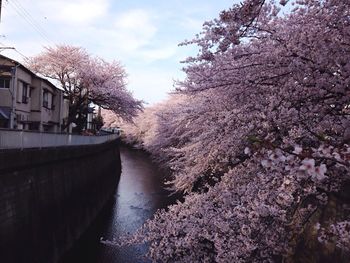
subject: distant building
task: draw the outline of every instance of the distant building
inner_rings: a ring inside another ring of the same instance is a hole
[[[100,107],[96,105],[89,105],[88,108],[87,120],[86,127],[84,127],[88,130],[98,131],[103,125],[103,119],[101,115],[101,107]],[[97,108],[97,113],[96,111]]]
[[[40,77],[18,62],[7,57],[0,55],[0,128],[4,128],[30,130],[56,132],[61,131],[61,128],[68,116],[68,104],[63,97],[63,92],[48,80]]]

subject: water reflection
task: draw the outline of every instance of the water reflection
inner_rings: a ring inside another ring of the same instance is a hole
[[[111,239],[127,233],[132,233],[144,223],[147,219],[151,217],[157,209],[166,207],[170,203],[174,201],[168,197],[168,192],[161,186],[164,179],[164,172],[161,172],[151,161],[148,155],[141,151],[128,149],[130,148],[121,147],[122,172],[119,184],[114,197],[101,213],[93,225],[69,253],[62,259],[61,263],[81,262],[88,263],[94,263],[99,262],[103,263],[118,262],[147,262],[143,257],[147,249],[146,245],[142,245],[120,248],[112,247],[104,245],[99,242],[100,237]]]

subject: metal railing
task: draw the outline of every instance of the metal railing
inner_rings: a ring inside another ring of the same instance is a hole
[[[118,134],[114,134],[99,136],[87,136],[67,134],[47,133],[35,132],[20,130],[8,130],[0,129],[0,149],[12,149],[35,148],[54,147],[65,146],[88,145],[94,145],[104,143],[116,139],[120,136]]]

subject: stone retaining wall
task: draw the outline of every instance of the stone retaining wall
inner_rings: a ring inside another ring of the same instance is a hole
[[[99,145],[62,147],[52,148],[15,150],[0,150],[0,262],[13,263],[28,263],[33,262],[42,263],[57,262],[60,257],[86,229],[113,193],[119,180],[121,167],[118,140]]]

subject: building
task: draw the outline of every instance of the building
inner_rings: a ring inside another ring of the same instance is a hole
[[[68,115],[68,103],[64,100],[62,91],[46,79],[40,77],[18,62],[7,57],[0,55],[0,128],[20,129],[27,130],[54,132],[60,132],[63,124]]]
[[[99,130],[103,125],[103,119],[101,113],[101,107],[97,105],[92,105],[92,104],[88,106],[88,112],[87,117],[86,130],[95,131],[95,132]],[[96,111],[97,108],[97,113]]]

